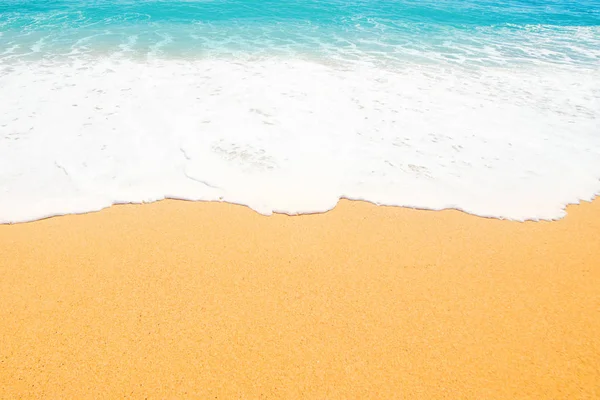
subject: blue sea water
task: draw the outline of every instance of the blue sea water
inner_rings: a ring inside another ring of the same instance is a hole
[[[477,65],[504,65],[508,63],[537,62],[595,64],[600,61],[600,2],[596,0],[519,0],[501,1],[479,0],[160,0],[3,0],[0,4],[0,58],[62,57],[85,53],[125,53],[131,56],[196,57],[243,57],[279,55],[288,56],[319,56],[345,60],[373,60],[463,63]]]
[[[140,203],[169,198],[240,203],[264,214],[323,212],[332,209],[341,197],[380,204],[431,209],[457,208],[481,216],[519,220],[559,219],[565,215],[566,205],[593,198],[600,193],[600,0],[0,0],[0,224],[27,221],[61,214],[90,212],[118,203]]]

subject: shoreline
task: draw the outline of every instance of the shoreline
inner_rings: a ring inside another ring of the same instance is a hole
[[[600,292],[600,199],[567,206],[567,215],[558,221],[521,222],[474,216],[457,210],[432,211],[374,205],[368,202],[341,200],[331,212],[293,216],[275,214],[267,218],[246,207],[224,203],[166,200],[140,205],[118,205],[96,212],[0,226],[0,321],[0,398],[114,397],[325,398],[591,398],[600,394]]]
[[[0,223],[0,226],[9,226],[25,224],[30,224],[49,219],[90,214],[100,213],[108,209],[125,206],[145,206],[166,201],[167,202],[180,202],[200,203],[204,204],[208,203],[225,204],[230,206],[247,208],[249,210],[263,217],[270,217],[275,215],[287,217],[297,217],[319,215],[328,213],[337,208],[340,202],[363,203],[376,207],[405,209],[409,210],[427,212],[456,212],[464,214],[471,217],[519,223],[557,222],[568,216],[567,210],[571,207],[595,202],[600,196],[600,194],[594,194],[590,200],[581,199],[574,203],[567,203],[561,210],[565,212],[564,216],[553,219],[540,219],[530,218],[521,220],[492,216],[481,215],[469,212],[462,209],[453,207],[437,209],[380,204],[367,200],[358,200],[345,197],[340,197],[334,207],[328,210],[302,213],[290,213],[274,211],[270,214],[263,214],[242,203],[234,203],[222,200],[190,200],[183,198],[172,198],[168,197],[158,200],[147,202],[121,203],[114,203],[110,205],[96,210],[63,214],[58,214],[31,220],[27,220],[15,222]]]

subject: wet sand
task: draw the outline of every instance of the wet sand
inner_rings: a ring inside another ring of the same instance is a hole
[[[348,398],[429,399],[600,399],[600,201],[569,207],[567,218],[556,222],[520,223],[481,218],[454,211],[436,212],[374,206],[366,203],[342,201],[334,211],[320,215],[263,217],[244,207],[225,204],[166,201],[145,205],[118,206],[93,214],[61,217],[0,228],[0,398],[297,398],[320,399]]]

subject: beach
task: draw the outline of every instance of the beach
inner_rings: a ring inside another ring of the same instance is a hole
[[[560,399],[600,398],[600,201],[569,206],[566,218],[551,222],[518,222],[478,217],[454,210],[427,211],[342,200],[332,212],[298,216],[263,216],[245,207],[223,203],[166,200],[150,204],[114,206],[96,213],[61,216],[29,223],[0,226],[0,398],[215,398]]]
[[[0,399],[87,399],[212,399],[600,399],[600,199],[600,15],[597,0],[442,1],[430,0],[0,0]]]

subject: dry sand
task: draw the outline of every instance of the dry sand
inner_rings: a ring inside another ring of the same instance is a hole
[[[519,223],[480,218],[453,211],[434,212],[376,206],[343,200],[334,211],[321,215],[263,217],[243,207],[224,204],[165,201],[148,205],[118,206],[93,214],[53,218],[33,223],[0,227],[0,398],[305,398],[312,399],[363,398],[418,399],[583,399],[600,398],[600,201],[569,207],[569,215],[559,222]]]

